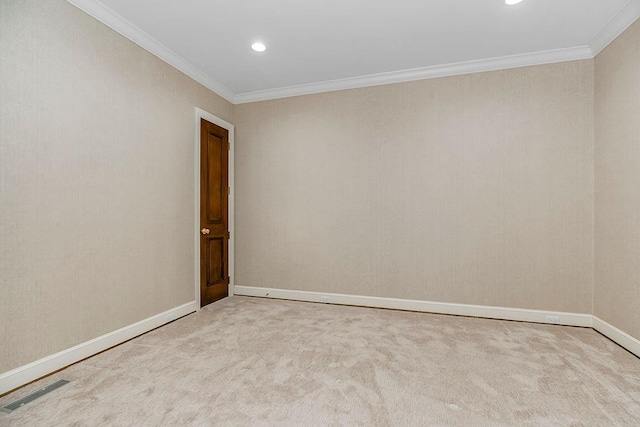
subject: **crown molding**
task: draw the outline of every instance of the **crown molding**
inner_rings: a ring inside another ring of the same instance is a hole
[[[592,53],[594,58],[640,17],[640,0],[633,0],[589,43]]]
[[[239,104],[304,95],[428,79],[538,65],[593,58],[640,17],[640,0],[633,0],[593,39],[589,45],[479,60],[448,64],[318,82],[237,94],[196,67],[133,24],[97,0],[66,0],[70,3],[135,43],[219,95],[233,104]]]
[[[67,0],[68,2],[138,45],[185,74],[230,102],[234,103],[235,94],[231,90],[196,67],[171,50],[129,21],[125,19],[109,8],[97,0]]]
[[[561,62],[593,58],[590,46],[577,47],[501,57],[442,65],[361,76],[334,80],[238,94],[235,98],[237,104],[326,92],[404,82],[465,74],[475,73]]]

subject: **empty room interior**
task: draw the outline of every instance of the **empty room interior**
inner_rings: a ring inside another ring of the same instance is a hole
[[[336,1],[0,0],[0,425],[465,425],[640,426],[640,0],[466,0]]]

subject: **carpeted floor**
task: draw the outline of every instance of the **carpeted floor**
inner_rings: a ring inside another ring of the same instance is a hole
[[[72,425],[150,425],[380,425],[458,425],[471,426],[526,425],[591,426],[640,425],[640,360],[590,329],[491,320],[242,297],[230,297],[175,322],[87,360],[0,399],[0,407],[60,378],[73,382],[9,414],[0,414],[0,425],[49,426]]]

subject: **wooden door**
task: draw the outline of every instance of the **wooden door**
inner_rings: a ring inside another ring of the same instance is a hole
[[[228,131],[201,118],[201,168],[200,181],[201,185],[200,198],[200,231],[201,241],[200,245],[201,261],[200,283],[201,307],[227,296],[229,280],[228,267],[228,198],[229,194],[228,181]]]

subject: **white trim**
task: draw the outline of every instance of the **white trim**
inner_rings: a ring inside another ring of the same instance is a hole
[[[592,327],[592,314],[583,314],[523,309],[462,304],[434,302],[426,301],[341,294],[301,291],[243,286],[235,286],[235,295],[266,297],[280,299],[358,306],[404,310],[433,313],[519,321],[565,325],[569,326]]]
[[[460,304],[442,303],[423,301],[312,292],[242,286],[235,286],[235,295],[255,296],[291,300],[407,310],[425,312],[543,323],[550,323],[573,326],[591,327],[636,355],[640,358],[640,341],[594,315],[582,314]],[[195,300],[104,335],[7,372],[0,374],[0,395],[44,376],[154,329],[199,309],[199,305]],[[557,316],[559,321],[548,321],[546,316]]]
[[[246,286],[235,286],[235,295],[262,297],[277,299],[356,306],[404,310],[420,312],[509,320],[570,326],[591,327],[640,358],[640,340],[606,322],[594,315],[586,314],[487,306],[437,302],[365,296],[292,290]]]
[[[0,395],[84,359],[154,329],[185,315],[195,312],[197,308],[195,300],[117,330],[93,339],[7,372],[0,374]]]
[[[216,125],[228,130],[230,149],[228,155],[228,184],[230,188],[228,203],[228,225],[230,236],[228,247],[228,266],[230,279],[228,292],[230,296],[234,295],[235,257],[235,224],[234,220],[235,204],[234,190],[235,186],[234,179],[234,157],[235,149],[234,138],[235,136],[234,125],[206,111],[196,107],[195,112],[194,163],[194,187],[195,191],[194,196],[195,201],[194,260],[195,296],[196,303],[199,311],[201,302],[200,299],[200,160],[201,153],[200,150],[200,129],[201,119],[204,119]]]
[[[230,102],[233,103],[235,95],[228,87],[214,79],[145,32],[109,8],[98,0],[66,0],[86,13],[138,45],[185,74]]]
[[[618,36],[640,16],[640,0],[633,0],[587,45],[568,48],[448,64],[340,79],[237,94],[196,67],[133,24],[97,0],[67,0],[67,1],[195,80],[233,104],[239,104],[274,99],[349,89],[467,74],[593,58]]]
[[[238,104],[326,92],[412,81],[506,69],[592,58],[591,49],[586,45],[577,47],[493,58],[398,71],[313,83],[239,94],[235,95],[235,103]]]
[[[596,56],[602,51],[640,17],[640,0],[633,0],[591,41],[590,46],[593,58]]]
[[[593,328],[610,339],[639,357],[640,357],[640,340],[606,322],[594,315],[593,318]]]

